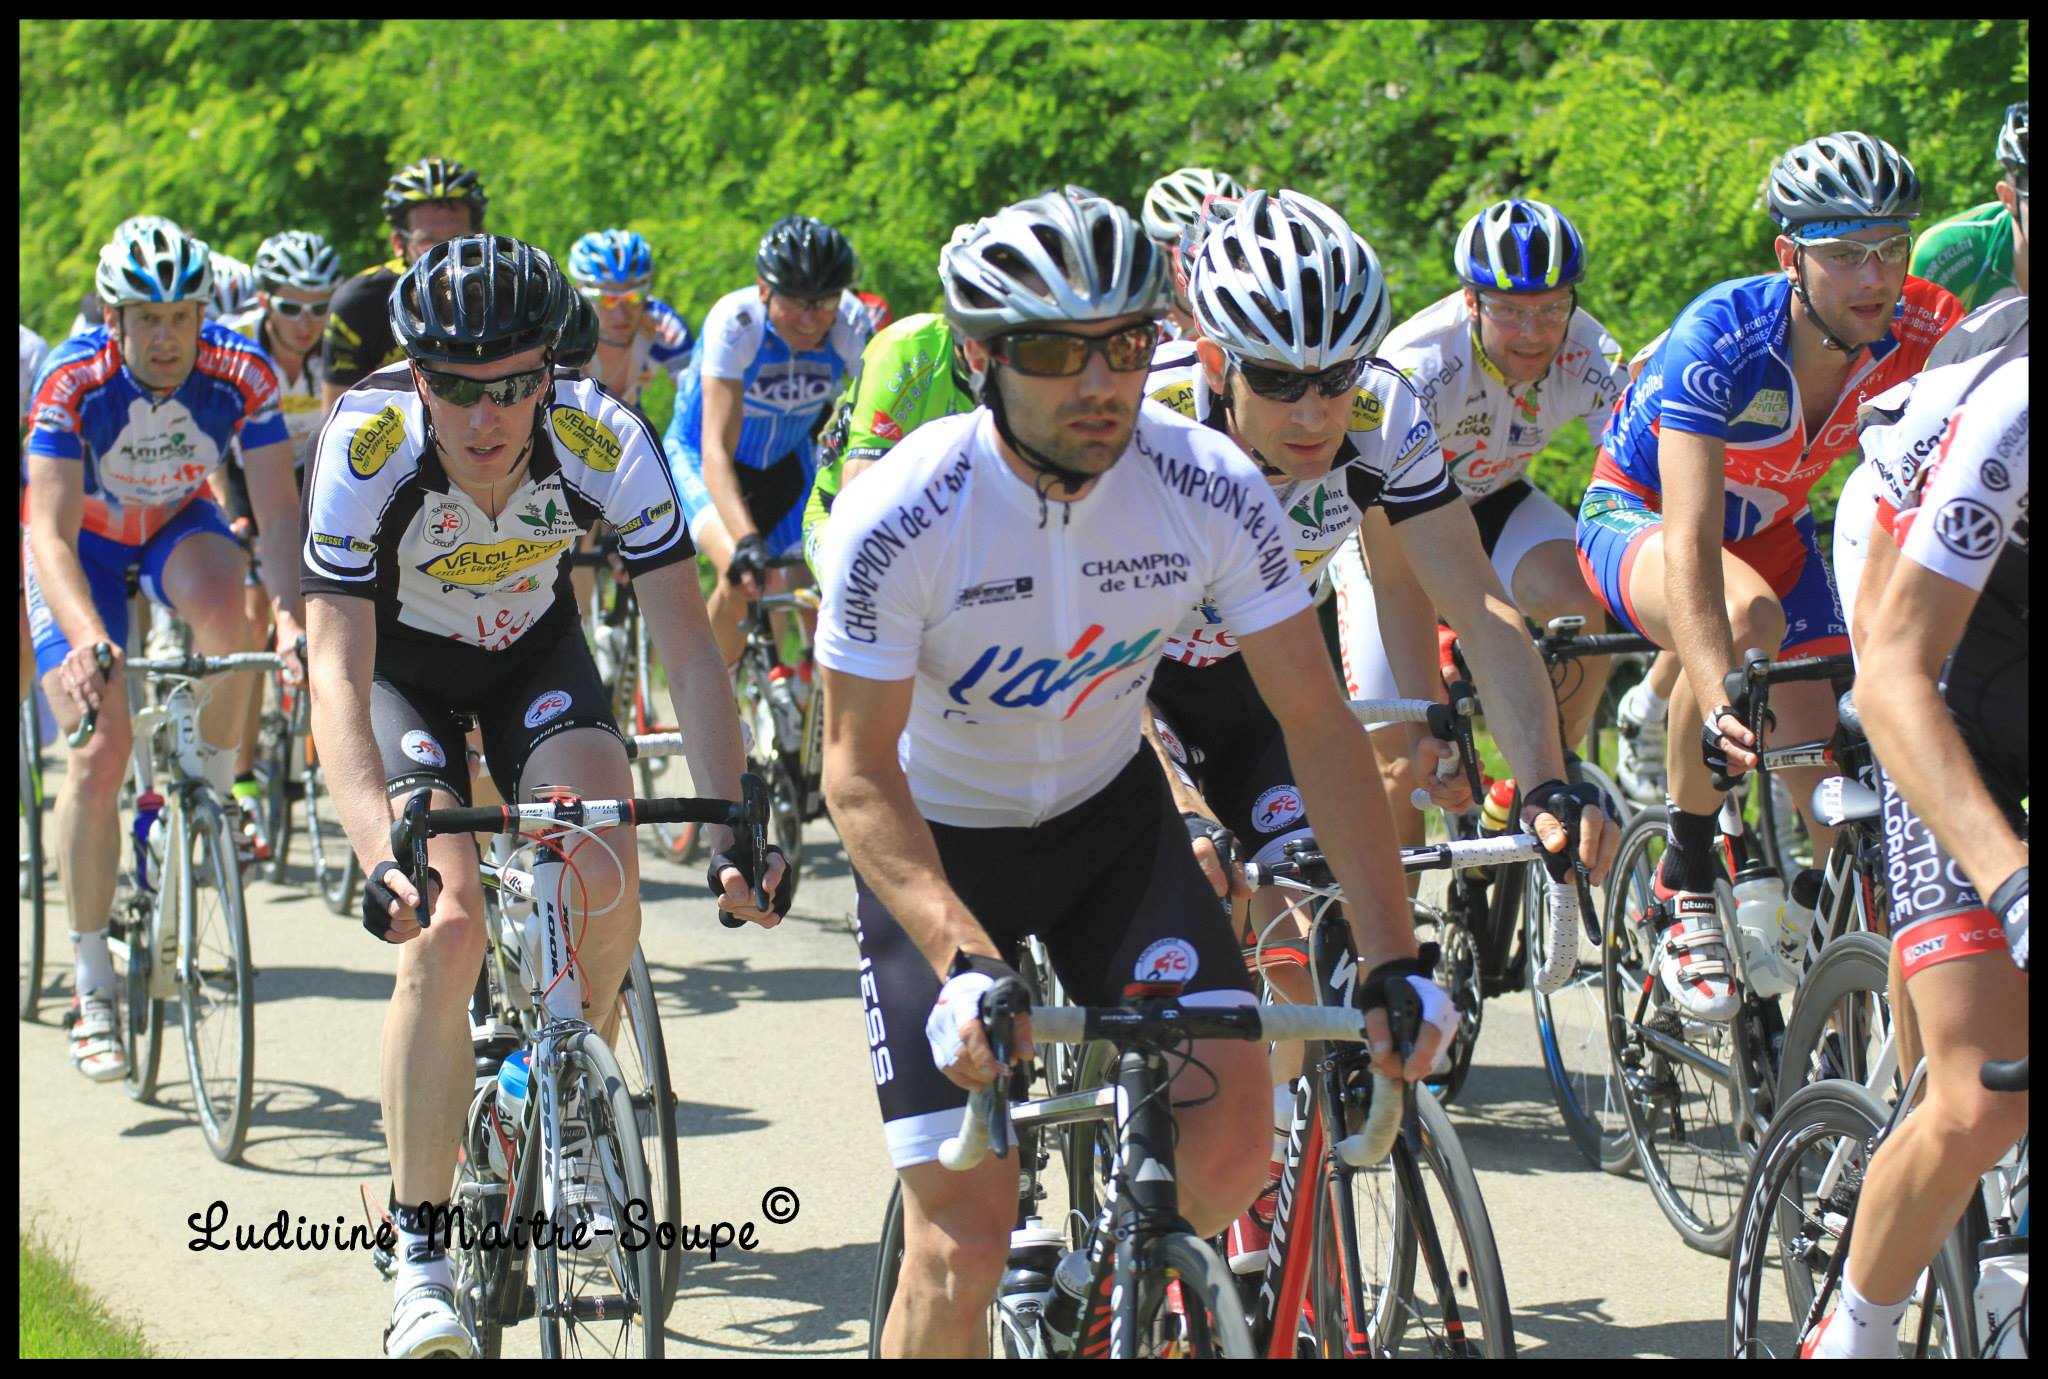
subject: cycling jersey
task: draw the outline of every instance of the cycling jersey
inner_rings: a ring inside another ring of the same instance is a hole
[[[326,378],[339,387],[350,387],[372,373],[405,357],[394,338],[389,323],[389,299],[407,266],[401,258],[369,267],[342,283],[334,295],[320,352]]]
[[[1284,535],[1305,580],[1312,580],[1374,505],[1384,506],[1390,520],[1397,523],[1455,501],[1459,494],[1445,467],[1442,448],[1419,395],[1390,365],[1375,360],[1367,363],[1353,401],[1349,431],[1341,441],[1328,474],[1316,483],[1272,478],[1274,496],[1285,515]],[[1223,413],[1190,344],[1162,347],[1155,357],[1146,387],[1152,398],[1183,416],[1225,436]],[[1213,606],[1204,602],[1191,609],[1166,644],[1167,657],[1198,668],[1236,654],[1238,630]]]
[[[764,468],[798,451],[809,457],[811,428],[853,368],[868,338],[866,309],[851,292],[842,293],[839,316],[820,347],[796,353],[773,329],[757,288],[749,286],[724,295],[707,313],[697,351],[679,385],[674,414],[663,442],[672,459],[701,469],[703,377],[739,380],[744,385],[743,419],[733,459],[742,466]]]
[[[272,365],[260,347],[212,320],[202,322],[196,362],[185,380],[165,398],[157,399],[127,371],[115,336],[103,326],[64,342],[50,351],[36,384],[28,453],[82,462],[85,499],[81,530],[121,544],[137,547],[166,525],[202,486],[234,442],[252,450],[289,439],[279,408],[279,387]]]
[[[1460,489],[1474,501],[1525,476],[1533,458],[1547,446],[1559,429],[1575,419],[1583,419],[1596,444],[1627,380],[1619,345],[1591,314],[1579,309],[1572,317],[1562,345],[1545,374],[1528,384],[1512,384],[1487,356],[1479,341],[1479,325],[1466,310],[1462,293],[1452,293],[1397,327],[1387,336],[1379,355],[1400,370],[1418,390],[1443,446],[1445,462]]]
[[[321,351],[317,345],[303,359],[297,380],[289,380],[282,369],[273,365],[279,384],[279,407],[293,445],[295,469],[303,470],[324,416],[320,382],[324,376]],[[260,307],[239,315],[222,319],[219,323],[261,346],[269,355],[274,345],[265,326],[265,314]]]
[[[875,335],[864,351],[826,429],[819,466],[803,516],[803,542],[806,561],[816,570],[818,544],[841,485],[845,460],[878,460],[907,435],[930,420],[973,410],[976,404],[955,373],[953,333],[943,316],[931,312],[904,317]]]
[[[1897,512],[1890,525],[1900,541],[1901,557],[1983,593],[1996,571],[2003,587],[2018,594],[2024,607],[2029,539],[2028,506],[2029,438],[2027,357],[2017,357],[2000,365],[1961,403],[1914,495]]]
[[[1642,370],[1624,391],[1596,457],[1592,483],[1625,490],[1658,506],[1661,490],[1657,445],[1665,427],[1724,441],[1727,496],[1723,540],[1738,542],[1795,519],[1805,511],[1809,490],[1834,461],[1856,446],[1856,409],[1864,402],[1920,370],[1936,340],[1964,313],[1942,287],[1908,276],[1889,332],[1857,356],[1841,395],[1816,433],[1809,437],[1790,359],[1791,284],[1781,273],[1727,281],[1707,290],[1686,307]]]
[[[48,347],[43,338],[22,324],[20,328],[20,417],[24,429],[28,425],[33,394],[33,385]]]
[[[1934,455],[1959,407],[1979,384],[2009,361],[2029,354],[2028,303],[2026,298],[2005,298],[1978,309],[1945,335],[1925,370],[1866,402],[1859,410],[1860,443],[1878,487],[1881,521],[1890,529],[1889,514],[1909,506],[1920,486],[1926,461]],[[1937,362],[1952,356],[1957,362]]]
[[[2013,271],[2015,240],[2014,218],[2001,202],[1994,201],[1967,209],[1929,227],[1919,235],[1911,260],[1911,273],[1949,290],[1968,312],[1998,297],[2020,292]]]
[[[1283,516],[1262,476],[1234,443],[1145,401],[1124,454],[1077,502],[1049,502],[1001,458],[988,410],[929,422],[839,499],[819,553],[823,597],[815,655],[820,666],[878,681],[915,680],[908,726],[898,749],[917,808],[929,821],[976,828],[1032,826],[1090,799],[1124,767],[1140,743],[1140,714],[1166,638],[1197,601],[1207,601],[1239,635],[1260,631],[1310,607],[1290,551],[1294,523]]]
[[[426,430],[424,407],[403,366],[384,370],[347,392],[320,433],[308,482],[302,586],[305,592],[372,598],[377,607],[379,667],[397,645],[440,650],[449,641],[498,653],[533,635],[555,634],[578,617],[564,554],[599,517],[612,525],[628,572],[637,575],[693,556],[666,466],[644,421],[594,381],[557,379],[537,415],[528,470],[495,519],[448,477]]]
[[[669,303],[649,297],[628,348],[627,387],[613,391],[630,406],[638,406],[645,386],[664,371],[678,388],[690,364],[695,342],[686,320]],[[599,350],[579,375],[594,377],[604,354],[604,347],[600,345]]]

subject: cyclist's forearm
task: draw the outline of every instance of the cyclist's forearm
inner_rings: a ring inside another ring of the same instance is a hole
[[[673,715],[682,735],[692,782],[700,795],[738,800],[745,760],[732,684],[714,652],[707,649],[704,653],[663,660],[677,668],[669,676]],[[719,825],[708,825],[707,840],[714,851],[731,847],[731,831]]]
[[[1318,841],[1345,896],[1344,912],[1351,926],[1363,972],[1391,959],[1414,956],[1417,950],[1404,879],[1398,861],[1393,823],[1367,738],[1346,715],[1326,726],[1299,727],[1286,733],[1288,755]]]
[[[1193,812],[1213,820],[1217,817],[1198,791],[1185,781],[1172,756],[1159,734],[1149,709],[1141,720],[1142,735],[1161,764],[1176,811],[1183,814]]]
[[[1700,704],[1702,714],[1722,704],[1727,698],[1723,682],[1728,671],[1737,668],[1725,603],[1723,573],[1719,556],[1718,537],[1703,551],[1696,542],[1673,537],[1671,524],[1667,521],[1664,548],[1666,564],[1666,598],[1674,645],[1685,675]]]
[[[309,726],[318,755],[325,787],[333,799],[342,827],[365,870],[382,860],[406,860],[391,858],[390,811],[382,761],[375,739],[370,710],[370,687],[367,669],[359,678],[349,674],[336,658],[315,656],[310,672]],[[309,645],[321,645],[309,634]]]
[[[861,876],[942,979],[957,949],[1000,957],[1000,950],[947,882],[931,830],[917,810],[906,779],[893,762],[868,772],[836,756],[826,762],[825,777],[830,810],[849,857]]]
[[[1369,569],[1372,599],[1381,643],[1398,690],[1405,697],[1444,700],[1444,686],[1437,668],[1435,639],[1436,611],[1386,520],[1375,513],[1364,519],[1358,538]]]
[[[74,649],[111,640],[91,598],[75,538],[69,540],[31,522],[30,539],[39,590],[56,623]]]
[[[261,577],[275,610],[282,610],[294,621],[303,624],[304,610],[299,585],[300,513],[289,445],[281,443],[263,448],[244,459],[251,506],[257,519]]]
[[[1489,596],[1486,614],[1469,633],[1460,628],[1460,637],[1475,673],[1486,688],[1482,696],[1488,726],[1518,779],[1527,787],[1565,777],[1555,697],[1541,659],[1516,609]]]

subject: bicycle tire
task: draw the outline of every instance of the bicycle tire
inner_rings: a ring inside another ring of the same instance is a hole
[[[1828,943],[1800,983],[1787,1024],[1780,1059],[1777,1101],[1782,1107],[1803,1085],[1839,1078],[1863,1085],[1872,1071],[1877,1046],[1892,1026],[1887,990],[1890,942],[1885,936],[1860,931],[1844,934]],[[1846,1022],[1839,1018],[1842,1003],[1860,996],[1876,996],[1875,1007],[1858,1002]]]
[[[180,905],[192,916],[193,954],[181,954],[177,966],[181,1019],[189,1076],[201,1129],[214,1156],[224,1162],[238,1163],[247,1139],[253,1090],[255,981],[249,955],[246,909],[234,837],[226,812],[215,799],[197,795],[188,809],[186,837],[188,863],[182,870]],[[218,897],[218,936],[201,907],[207,892]],[[217,1051],[209,1047],[210,1038],[221,1041]]]
[[[267,737],[258,767],[264,782],[264,823],[271,852],[263,874],[272,884],[285,884],[288,870],[292,821],[291,787],[297,734],[292,718],[278,712],[267,716],[262,731]]]
[[[1177,1231],[1156,1238],[1149,1244],[1154,1268],[1179,1276],[1189,1347],[1187,1358],[1253,1359],[1257,1357],[1243,1301],[1234,1276],[1206,1240]],[[1141,1328],[1141,1334],[1157,1338],[1158,1315],[1156,1311],[1149,1327]],[[1166,1290],[1161,1287],[1158,1308],[1166,1308]]]
[[[117,903],[110,920],[110,931],[116,927],[116,915],[127,947],[127,962],[115,965],[116,1002],[130,1068],[123,1085],[132,1099],[146,1103],[154,1100],[160,1071],[165,1013],[165,1000],[149,995],[154,958],[154,935],[160,925],[158,915],[166,903],[160,891],[147,899],[132,894],[125,907]]]
[[[642,952],[637,944],[620,994],[622,1035],[630,1032],[634,1067],[623,1054],[618,1057],[640,1130],[642,1153],[649,1172],[650,1204],[656,1222],[672,1224],[680,1231],[679,1152],[676,1123],[676,1106],[653,984]],[[659,1250],[662,1260],[661,1285],[661,1319],[666,1322],[678,1288],[682,1256],[680,1248]]]
[[[29,903],[21,936],[23,962],[20,976],[18,1014],[21,1021],[34,1022],[37,1018],[43,980],[46,910],[43,840],[39,713],[33,689],[19,710],[19,802],[22,850],[18,864],[21,874],[21,898]]]
[[[324,783],[324,772],[316,759],[309,765],[306,776],[305,809],[315,882],[329,911],[343,918],[356,918],[358,894],[362,879],[360,863],[338,822],[331,829],[320,822],[320,804],[323,799],[331,800]]]
[[[896,1288],[903,1255],[903,1219],[902,1188],[900,1177],[892,1189],[876,1253],[876,1272],[870,1311],[870,1333],[867,1349],[868,1359],[880,1359],[883,1333]]]
[[[647,1169],[640,1147],[633,1108],[615,1057],[599,1033],[587,1027],[568,1037],[561,1052],[564,1075],[581,1082],[593,1155],[610,1155],[622,1189],[623,1201],[614,1203],[614,1211],[623,1212],[625,1202],[649,1200]],[[639,1318],[639,1345],[632,1347],[638,1358],[661,1359],[664,1347],[664,1327],[658,1314],[663,1271],[658,1250],[630,1250],[617,1243],[602,1258],[607,1282],[628,1286],[620,1340],[630,1343],[634,1318]],[[542,1290],[554,1291],[586,1269],[594,1273],[596,1267],[563,1255],[551,1239],[533,1250],[537,1264],[534,1281],[542,1358],[560,1359],[583,1354],[583,1347],[575,1343],[576,1318],[567,1315],[572,1299],[558,1296],[552,1309]],[[619,1355],[620,1346],[602,1345],[594,1348],[599,1354]],[[571,1334],[565,1342],[565,1321]]]
[[[1840,1232],[1827,1229],[1831,1218],[1849,1219],[1863,1174],[1860,1168],[1845,1166],[1838,1186],[1818,1211],[1807,1211],[1810,1195],[1801,1183],[1794,1203],[1783,1195],[1811,1149],[1824,1137],[1837,1137],[1867,1167],[1867,1143],[1889,1120],[1890,1108],[1862,1085],[1838,1079],[1807,1084],[1784,1103],[1761,1143],[1744,1190],[1730,1262],[1724,1333],[1729,1356],[1755,1359],[1757,1350],[1791,1357],[1797,1355],[1800,1327],[1816,1292],[1812,1274],[1799,1263],[1825,1262],[1839,1250]],[[1949,1354],[1967,1358],[1975,1355],[1974,1274],[1961,1232],[1950,1232],[1931,1265],[1930,1276],[1941,1311],[1934,1320],[1946,1338]],[[1766,1319],[1765,1287],[1774,1272],[1780,1274],[1785,1290],[1784,1318]],[[1917,1335],[1920,1310],[1916,1304],[1899,1322],[1907,1336]],[[1788,1227],[1811,1243],[1794,1253]]]
[[[1607,1045],[1602,986],[1602,916],[1598,913],[1582,916],[1578,968],[1562,988],[1546,995],[1532,979],[1528,983],[1537,1025],[1537,1039],[1551,1093],[1572,1143],[1592,1167],[1620,1175],[1634,1162],[1634,1147],[1619,1100],[1621,1093]],[[1523,886],[1524,947],[1532,956],[1540,952],[1547,927],[1536,863],[1530,863],[1532,873]]]

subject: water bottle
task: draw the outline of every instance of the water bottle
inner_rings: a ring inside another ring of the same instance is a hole
[[[1481,808],[1482,821],[1481,832],[1489,836],[1505,833],[1510,829],[1516,784],[1512,777],[1489,782]]]
[[[1736,924],[1742,949],[1742,972],[1749,991],[1760,998],[1773,998],[1793,989],[1797,984],[1797,970],[1781,958],[1777,947],[1783,913],[1787,906],[1786,890],[1780,876],[1765,863],[1754,858],[1738,873],[1733,889],[1737,907]]]
[[[794,752],[800,748],[802,711],[795,694],[796,674],[790,666],[778,665],[770,671],[768,697],[776,728],[775,739],[781,752]]]
[[[1065,1238],[1060,1231],[1050,1228],[1034,1217],[1012,1232],[1008,1265],[997,1290],[997,1299],[1003,1314],[1005,1345],[1012,1352],[1009,1358],[1031,1358],[1039,1348],[1040,1320],[1055,1292],[1054,1275],[1061,1259],[1060,1250]]]
[[[516,1142],[522,1130],[529,1083],[529,1052],[522,1048],[508,1057],[499,1069],[496,1086],[496,1112],[499,1123],[508,1137]]]
[[[1979,1274],[1975,1289],[1976,1317],[1980,1340],[1994,1358],[2025,1358],[2024,1338],[2026,1330],[2024,1312],[2028,1282],[2028,1242],[2026,1237],[2000,1236],[1982,1242],[1979,1252]]]
[[[1804,868],[1795,875],[1789,888],[1789,899],[1779,917],[1779,931],[1776,945],[1779,958],[1796,977],[1801,973],[1806,959],[1808,942],[1815,922],[1816,912],[1823,881],[1822,873],[1814,868]]]
[[[163,850],[163,829],[160,818],[165,798],[151,789],[137,796],[134,826],[136,870],[139,886],[145,891],[154,892],[156,884],[155,877],[160,873]]]
[[[1043,1312],[1043,1326],[1052,1350],[1063,1355],[1072,1349],[1084,1299],[1092,1279],[1092,1265],[1085,1250],[1071,1250],[1062,1255],[1053,1273],[1053,1293]]]

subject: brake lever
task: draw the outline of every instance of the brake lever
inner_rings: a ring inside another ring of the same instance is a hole
[[[415,908],[422,930],[431,925],[431,880],[427,865],[427,841],[425,821],[431,798],[431,789],[422,787],[409,797],[400,816],[392,821],[390,832],[394,859],[405,858],[408,864],[406,870],[419,890],[420,904]]]
[[[66,736],[67,744],[74,749],[82,748],[89,742],[96,732],[98,708],[88,708],[76,729]],[[112,665],[112,651],[108,643],[100,642],[94,646],[94,658],[102,678],[103,686],[108,682]]]
[[[770,805],[770,795],[765,782],[754,772],[745,772],[741,778],[741,818],[736,822],[746,830],[756,864],[757,875],[753,882],[753,896],[757,909],[765,913],[772,911],[772,900],[764,884],[768,866],[766,826]],[[721,911],[720,923],[729,928],[739,928],[745,921]]]

